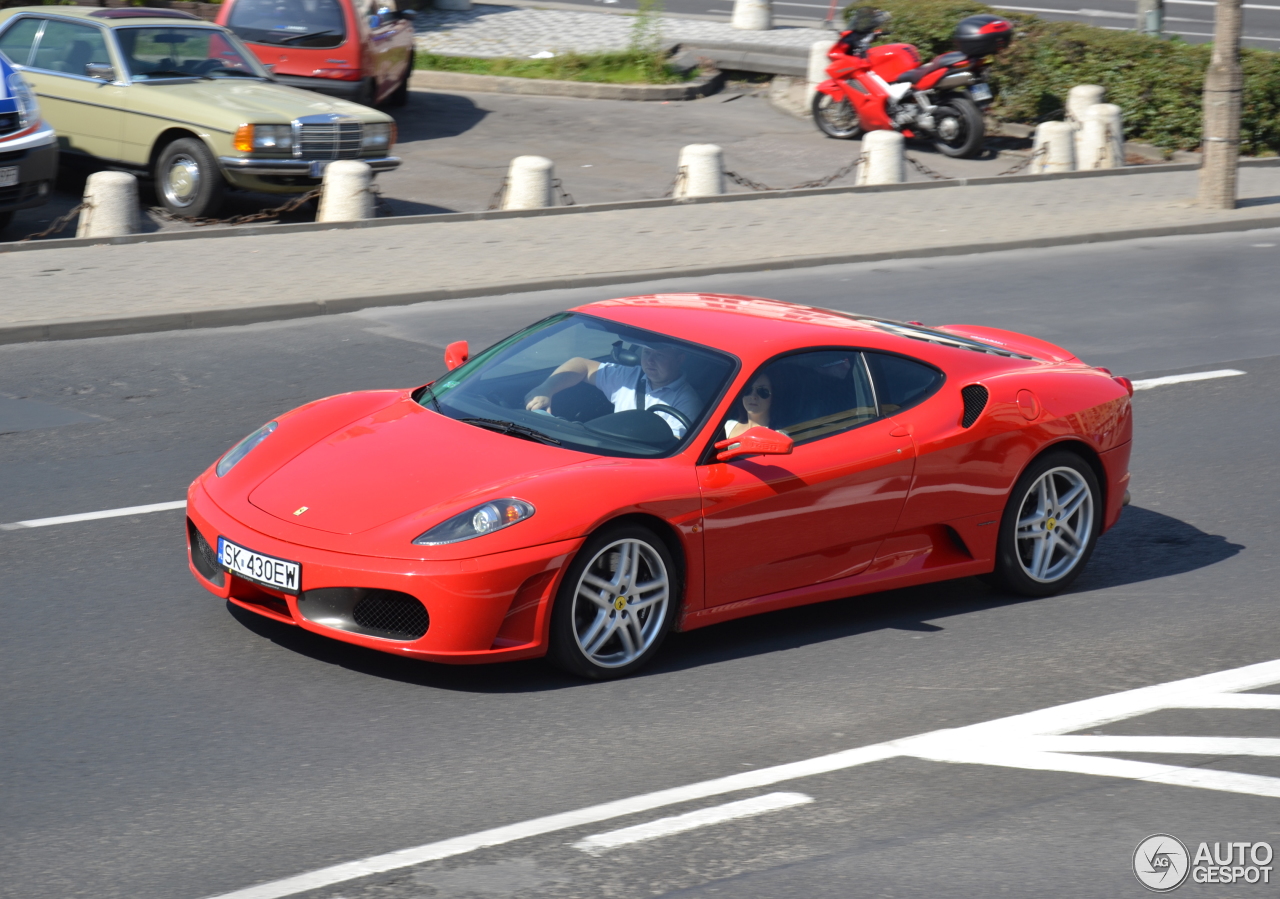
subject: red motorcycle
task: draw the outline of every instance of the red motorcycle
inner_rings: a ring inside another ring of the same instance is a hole
[[[982,109],[994,99],[985,73],[990,57],[1010,43],[1013,28],[1007,20],[993,15],[974,15],[961,20],[955,31],[956,51],[944,53],[923,66],[916,47],[902,42],[871,47],[875,39],[889,33],[882,28],[890,14],[860,6],[856,12],[849,31],[843,32],[828,54],[832,62],[825,71],[831,77],[817,86],[811,107],[816,126],[831,138],[857,139],[870,130],[899,130],[907,137],[930,138],[941,153],[951,157],[971,157],[981,153],[985,132]]]

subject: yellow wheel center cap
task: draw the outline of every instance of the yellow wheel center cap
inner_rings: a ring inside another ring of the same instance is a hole
[[[1049,518],[1046,523],[1046,530],[1051,531],[1055,528],[1057,523],[1055,518]]]
[[[614,608],[618,611],[623,610],[627,604],[627,600],[625,596],[618,596],[614,601]]]

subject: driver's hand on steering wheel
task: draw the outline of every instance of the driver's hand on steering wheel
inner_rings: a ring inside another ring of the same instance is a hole
[[[550,397],[539,395],[529,398],[525,408],[530,411],[549,411],[552,402]]]

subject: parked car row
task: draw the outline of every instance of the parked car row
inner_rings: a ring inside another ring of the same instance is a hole
[[[284,194],[302,194],[320,183],[329,161],[360,158],[378,172],[397,169],[395,121],[371,105],[403,103],[412,66],[412,14],[396,12],[395,0],[377,0],[367,15],[358,14],[357,0],[234,0],[225,5],[216,24],[177,10],[144,8],[17,7],[0,11],[0,229],[8,225],[14,211],[44,203],[56,175],[59,155],[137,172],[154,179],[158,202],[171,213],[195,217],[216,215],[229,188]]]

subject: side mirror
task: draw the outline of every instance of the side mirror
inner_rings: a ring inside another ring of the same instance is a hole
[[[466,363],[469,359],[469,346],[467,340],[452,342],[446,347],[445,358],[446,367],[450,370],[455,369]]]
[[[756,426],[735,437],[717,442],[714,448],[720,451],[716,458],[720,461],[727,461],[738,457],[750,455],[782,455],[791,454],[794,446],[792,438],[786,434],[763,427]]]
[[[87,63],[85,66],[85,76],[104,81],[115,81],[114,69],[110,64],[98,63]]]

